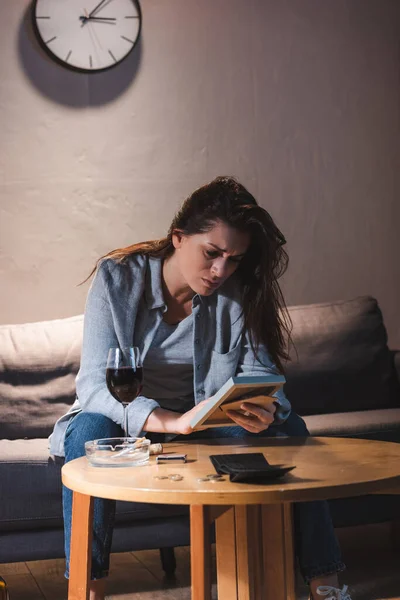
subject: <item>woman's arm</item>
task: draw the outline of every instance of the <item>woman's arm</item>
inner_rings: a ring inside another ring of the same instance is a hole
[[[83,411],[102,414],[122,426],[123,422],[123,406],[111,396],[106,385],[106,367],[109,348],[120,346],[116,334],[113,314],[116,308],[110,300],[109,287],[115,284],[116,280],[123,275],[121,267],[110,260],[105,260],[99,265],[88,294],[85,310],[83,342],[80,369],[76,381],[76,389],[80,405]],[[155,401],[140,395],[129,407],[129,434],[135,437],[139,435],[150,413],[160,405]]]
[[[143,427],[144,431],[149,432],[154,432],[178,434],[177,433],[178,422],[181,415],[178,413],[168,410],[164,409],[160,407],[153,410],[149,415]]]
[[[249,335],[247,331],[243,336],[241,349],[241,353],[236,373],[237,376],[260,376],[270,374],[278,374],[278,370],[272,361],[265,347],[260,345],[258,353],[258,357],[256,357],[251,347]],[[282,422],[286,420],[291,411],[291,405],[281,387],[274,395],[277,406],[275,414],[275,422]]]
[[[192,433],[193,429],[190,425],[190,421],[201,408],[204,402],[208,400],[204,400],[190,410],[185,413],[181,414],[168,410],[160,408],[157,408],[151,412],[146,421],[143,428],[147,432],[156,432],[186,435]]]

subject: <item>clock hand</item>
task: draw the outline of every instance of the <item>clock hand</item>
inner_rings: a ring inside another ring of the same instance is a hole
[[[92,17],[80,16],[79,19],[84,23],[90,20],[91,21],[95,20],[96,21],[116,21],[116,18],[98,17]]]
[[[93,44],[96,49],[100,48],[103,49],[101,44],[100,41],[99,41],[95,31],[96,28],[88,27],[88,29],[89,35]],[[84,9],[85,15],[87,15],[87,11],[85,10]],[[85,23],[82,23],[82,27],[84,24]]]
[[[107,0],[101,0],[99,4],[89,13],[88,17],[91,18],[95,12],[97,12],[106,1]]]

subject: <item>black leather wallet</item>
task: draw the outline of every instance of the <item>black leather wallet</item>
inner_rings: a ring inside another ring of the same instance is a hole
[[[280,477],[295,468],[294,466],[274,465],[270,465],[262,453],[245,453],[241,454],[232,454],[210,455],[210,459],[215,469],[218,474],[229,474],[231,482],[260,482]]]

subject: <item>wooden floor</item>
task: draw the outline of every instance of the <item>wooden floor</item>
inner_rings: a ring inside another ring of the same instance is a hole
[[[390,530],[387,525],[362,528],[349,528],[338,532],[345,562],[349,568],[342,576],[343,582],[350,584],[353,600],[400,600],[400,554],[394,552],[390,543]],[[176,548],[177,567],[176,578],[173,582],[165,581],[159,558],[159,551],[145,551],[112,555],[110,576],[108,582],[108,600],[190,600],[190,557],[188,548]],[[67,583],[64,577],[64,560],[48,560],[0,565],[0,575],[4,577],[8,583],[11,600],[67,600]],[[307,588],[298,576],[297,596],[298,600],[308,600]],[[213,600],[217,600],[215,571],[213,577]]]

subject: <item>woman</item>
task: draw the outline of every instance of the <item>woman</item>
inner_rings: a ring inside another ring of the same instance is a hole
[[[110,347],[138,346],[141,351],[145,375],[143,393],[129,407],[129,434],[136,437],[144,431],[153,441],[189,438],[297,435],[308,435],[304,421],[290,409],[290,405],[283,392],[277,394],[275,406],[268,411],[246,401],[242,407],[248,415],[233,411],[228,414],[237,426],[192,432],[190,421],[195,413],[201,409],[201,402],[213,395],[232,375],[269,373],[283,370],[283,364],[288,358],[284,344],[289,334],[287,313],[278,280],[287,268],[287,255],[283,248],[285,240],[270,216],[244,187],[232,177],[219,177],[194,192],[185,202],[173,221],[166,238],[115,250],[99,260],[86,304],[81,365],[76,381],[77,400],[70,412],[57,422],[51,441],[51,451],[68,461],[83,455],[85,440],[120,436],[124,409],[108,392],[105,379],[107,353]],[[340,592],[337,575],[344,568],[326,502],[314,502],[295,505],[296,547],[302,573],[310,588],[310,599],[350,600],[345,587]],[[104,600],[104,578],[107,574],[115,507],[115,502],[96,499],[95,507],[91,600]],[[67,573],[70,539],[72,493],[65,488],[63,492]]]

